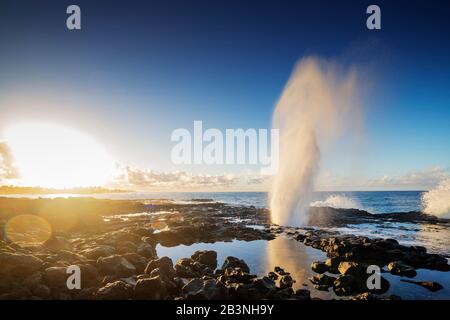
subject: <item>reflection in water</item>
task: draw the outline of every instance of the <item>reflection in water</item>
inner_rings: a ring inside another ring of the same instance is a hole
[[[248,265],[252,273],[260,276],[267,275],[267,273],[274,270],[275,266],[280,266],[286,271],[291,273],[291,275],[296,282],[293,289],[304,288],[313,289],[307,277],[315,275],[310,266],[312,261],[322,260],[327,259],[324,252],[306,246],[296,241],[281,236],[271,241],[259,240],[249,242],[236,240],[229,242],[203,243],[197,243],[190,246],[181,245],[174,247],[164,247],[158,244],[157,251],[159,256],[169,256],[175,262],[181,258],[190,256],[197,250],[215,250],[218,254],[218,262],[219,268],[227,256],[233,256],[244,260]],[[315,290],[311,292],[314,297],[328,298],[331,294]],[[307,287],[302,285],[307,283]]]
[[[189,257],[197,250],[215,250],[218,255],[218,263],[219,269],[227,256],[233,256],[245,260],[253,274],[262,276],[273,270],[275,266],[279,266],[288,271],[296,282],[293,289],[304,288],[311,290],[311,296],[326,299],[334,298],[341,299],[345,298],[335,296],[332,289],[327,292],[314,289],[308,278],[316,275],[311,269],[311,262],[316,261],[324,261],[326,257],[325,252],[306,246],[301,243],[283,236],[279,236],[275,239],[270,241],[260,240],[246,242],[235,240],[231,242],[197,243],[190,246],[181,245],[174,247],[164,247],[158,244],[157,249],[158,256],[169,256],[175,262],[182,257]],[[428,270],[417,269],[418,275],[412,280],[421,281],[438,281],[445,289],[432,293],[417,285],[401,282],[402,277],[390,275],[386,273],[381,274],[392,284],[388,294],[396,294],[405,299],[450,299],[450,278],[448,273]]]
[[[311,263],[314,261],[326,260],[325,254],[321,251],[311,248],[291,239],[284,237],[279,237],[274,240],[267,242],[266,249],[265,265],[264,269],[266,273],[274,270],[275,266],[279,266],[291,274],[292,278],[297,282],[293,284],[294,289],[313,287],[308,279],[316,274],[311,269]],[[315,297],[328,298],[334,296],[333,292],[328,292],[313,290],[311,295]]]
[[[380,238],[393,238],[403,245],[410,246],[416,245],[426,247],[429,253],[437,253],[445,256],[450,257],[450,230],[447,225],[435,224],[423,224],[407,222],[402,223],[396,222],[388,222],[369,223],[354,225],[349,225],[345,227],[327,228],[331,231],[336,231],[345,234],[350,234],[370,237],[371,238],[379,237]]]

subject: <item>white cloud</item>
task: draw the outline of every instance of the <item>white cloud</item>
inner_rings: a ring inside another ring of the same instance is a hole
[[[385,175],[381,178],[369,181],[369,186],[388,188],[411,189],[411,188],[428,189],[433,187],[440,183],[441,181],[450,176],[449,170],[440,167],[436,167],[430,169],[406,173],[405,175],[391,176]]]
[[[18,178],[19,176],[17,169],[14,166],[13,156],[9,147],[5,142],[0,142],[0,183],[8,182],[6,181]]]
[[[370,179],[362,177],[340,176],[328,172],[321,175],[319,180],[318,189],[323,190],[339,191],[364,190],[424,190],[433,188],[446,178],[450,177],[450,170],[440,167],[435,167],[428,169],[420,170],[398,175],[384,175],[374,179]]]
[[[260,189],[263,184],[268,181],[268,177],[264,177],[257,174],[248,173],[242,174],[224,174],[218,175],[198,174],[194,174],[183,171],[163,172],[159,172],[149,169],[143,169],[126,166],[118,166],[119,174],[115,177],[110,186],[122,188],[127,188],[133,190],[166,190],[170,191],[181,190],[191,191],[198,190],[204,191],[213,190],[242,190],[249,189],[253,190]]]

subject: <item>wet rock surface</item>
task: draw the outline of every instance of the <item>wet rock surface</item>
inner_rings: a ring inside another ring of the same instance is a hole
[[[292,234],[293,239],[325,252],[328,258],[325,262],[318,261],[312,263],[311,269],[320,275],[312,277],[310,280],[318,290],[327,290],[331,286],[336,295],[342,296],[359,295],[359,299],[365,295],[367,299],[372,299],[377,295],[382,295],[388,291],[390,284],[383,276],[379,275],[380,282],[378,288],[370,289],[367,283],[374,271],[370,271],[368,267],[374,267],[385,273],[384,267],[393,275],[404,277],[413,278],[417,275],[416,268],[443,271],[449,271],[450,267],[446,258],[436,254],[429,254],[424,247],[400,245],[395,239],[372,239],[365,237],[350,235],[338,235],[322,230],[310,230],[304,233]],[[414,283],[422,286],[434,292],[443,289],[441,285],[435,282],[425,281],[414,281],[401,279],[401,281]],[[332,282],[326,273],[333,274],[341,274]]]
[[[427,252],[426,248],[403,246],[393,239],[373,239],[351,235],[342,235],[321,230],[286,228],[270,224],[268,210],[251,207],[236,207],[200,201],[194,204],[175,205],[163,202],[146,206],[150,214],[130,216],[124,215],[106,216],[101,228],[95,232],[90,228],[67,232],[58,231],[44,244],[13,243],[4,235],[0,242],[0,299],[208,299],[284,299],[309,300],[314,293],[306,289],[292,289],[297,280],[282,266],[277,266],[266,275],[258,276],[252,273],[247,263],[239,257],[229,256],[219,262],[217,252],[212,250],[195,251],[189,256],[173,261],[168,257],[158,257],[155,247],[159,244],[165,246],[189,245],[200,242],[271,240],[282,234],[286,235],[306,245],[325,252],[328,260],[312,262],[311,269],[318,274],[309,279],[316,290],[331,291],[340,297],[353,297],[357,299],[399,298],[394,296],[383,296],[389,288],[389,282],[380,274],[380,289],[368,289],[367,282],[370,275],[366,272],[369,265],[374,265],[396,276],[415,278],[417,268],[444,271],[449,271],[450,267],[445,257]],[[325,210],[330,216],[328,221],[340,225],[350,221],[361,223],[375,218],[368,213],[351,210],[343,212],[340,216],[330,208]],[[81,289],[69,290],[66,285],[67,267],[73,265],[79,266],[81,271]],[[432,291],[440,290],[440,284],[427,281],[414,282]],[[429,221],[440,221],[412,212],[409,218]],[[316,218],[319,225],[325,213],[321,212]],[[390,215],[388,219],[404,219]]]

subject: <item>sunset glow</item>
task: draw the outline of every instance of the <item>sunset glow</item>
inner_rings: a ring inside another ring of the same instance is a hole
[[[70,128],[59,125],[40,123],[24,123],[8,127],[4,133],[14,156],[15,165],[18,169],[22,183],[26,185],[56,188],[85,187],[90,186],[101,186],[110,179],[114,172],[114,161],[102,145],[86,134]]]

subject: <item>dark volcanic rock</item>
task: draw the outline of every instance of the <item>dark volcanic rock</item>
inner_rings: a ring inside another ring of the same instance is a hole
[[[333,277],[323,274],[319,274],[321,275],[317,275],[309,279],[314,285],[325,286],[328,288],[328,287],[333,286],[334,283],[336,279],[337,278]]]
[[[340,296],[351,295],[357,293],[357,288],[358,286],[355,277],[351,275],[343,275],[339,277],[334,281],[333,285],[333,289],[336,294],[336,295]]]
[[[423,287],[432,292],[435,292],[440,290],[444,287],[440,284],[436,282],[428,281],[415,281],[403,279],[400,281],[405,282],[415,284]]]
[[[159,268],[159,269],[167,271],[169,273],[173,272],[173,264],[172,260],[168,257],[161,257],[163,258],[155,259],[151,260],[147,265],[145,269],[145,274],[150,274],[154,269]]]
[[[387,268],[390,272],[390,273],[394,275],[405,276],[411,278],[415,277],[417,274],[416,270],[412,267],[399,261],[395,261],[388,264]]]
[[[13,253],[4,252],[0,254],[0,274],[19,277],[28,275],[36,271],[40,270],[43,266],[43,261],[35,256],[27,254]]]
[[[158,277],[139,279],[136,283],[134,289],[134,299],[158,300],[165,299],[167,295],[167,292],[161,277],[157,276]]]
[[[200,263],[209,267],[214,271],[217,267],[217,252],[213,251],[196,251],[191,257],[192,260],[200,262]]]
[[[321,274],[322,274],[328,271],[329,270],[329,266],[325,263],[324,262],[316,261],[311,264],[311,269],[315,272]]]
[[[214,279],[207,279],[205,280],[197,278],[192,280],[181,289],[187,300],[224,300],[229,298],[228,288],[221,282]]]
[[[271,292],[272,291],[276,290],[276,286],[275,282],[271,279],[267,277],[264,277],[260,278],[254,279],[253,284],[254,287],[264,294],[267,294]]]
[[[248,266],[245,262],[246,261],[230,256],[226,258],[222,266],[222,268],[223,270],[231,268],[231,269],[238,268],[247,273],[251,272]]]
[[[339,274],[340,273],[338,268],[340,263],[341,262],[342,262],[340,258],[328,258],[325,262],[326,266],[328,267],[328,271],[331,273],[335,274]]]
[[[303,242],[306,245],[312,246],[326,252],[329,259],[326,263],[332,273],[336,273],[336,266],[338,262],[354,262],[365,265],[378,265],[380,268],[389,263],[395,261],[399,261],[414,268],[423,268],[433,270],[446,271],[450,271],[450,267],[446,258],[437,254],[431,254],[427,253],[425,248],[416,246],[409,247],[401,245],[394,239],[372,239],[351,235],[334,236],[330,237],[326,231],[315,230],[315,231],[308,231],[305,235]]]
[[[298,300],[309,300],[311,299],[311,295],[309,290],[305,289],[299,289],[295,291],[295,295]]]
[[[96,292],[96,298],[100,299],[109,300],[125,300],[129,299],[131,295],[132,287],[128,284],[122,281],[116,281],[107,284]]]
[[[83,255],[89,259],[96,260],[101,257],[105,257],[113,255],[115,252],[115,248],[111,246],[105,245],[100,245],[89,249],[87,249],[81,252]]]
[[[126,259],[122,256],[118,255],[114,255],[106,257],[102,257],[97,260],[97,264],[98,268],[102,273],[110,275],[115,275],[119,277],[128,277],[132,275],[136,274],[136,269],[133,264],[132,264]]]
[[[62,287],[66,286],[66,282],[68,277],[69,277],[69,274],[67,274],[67,268],[63,267],[50,267],[46,269],[45,268],[43,280],[46,284],[51,287]]]
[[[280,282],[280,288],[282,289],[287,288],[291,288],[293,285],[295,281],[290,275],[285,275],[281,277]]]
[[[355,262],[341,262],[338,267],[339,272],[343,275],[347,275],[358,276],[366,274],[367,269],[367,265],[363,265]]]

